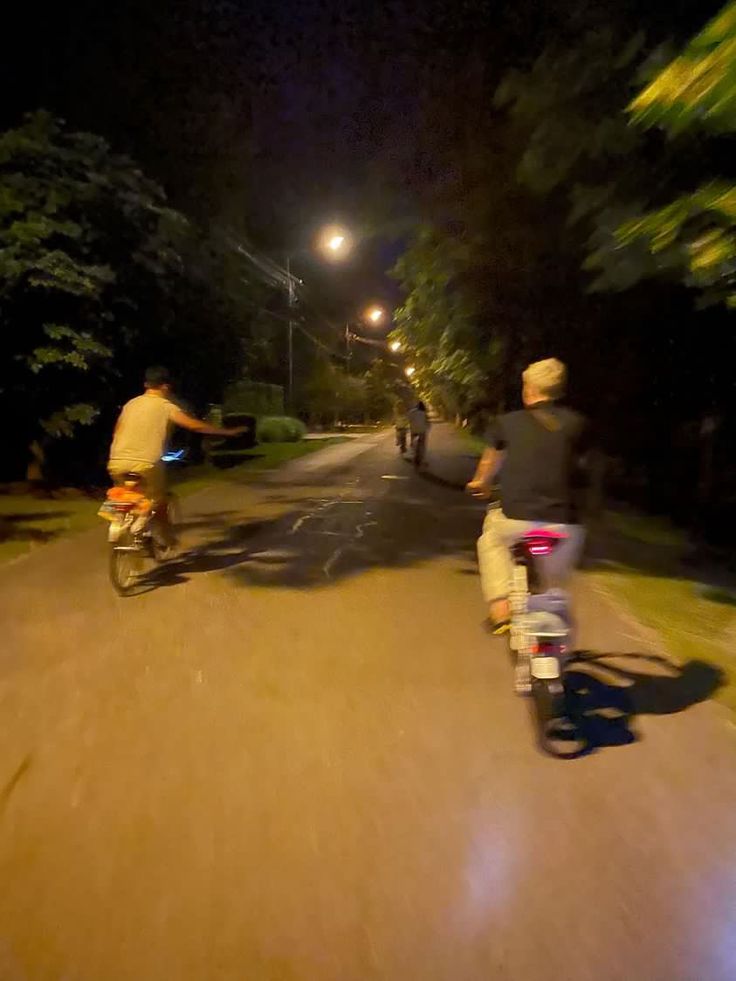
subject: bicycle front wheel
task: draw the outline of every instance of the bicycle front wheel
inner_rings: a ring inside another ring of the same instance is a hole
[[[130,594],[138,576],[140,563],[140,556],[138,551],[135,547],[132,535],[127,531],[122,533],[118,541],[111,546],[109,561],[109,572],[112,585],[118,595],[123,596]]]

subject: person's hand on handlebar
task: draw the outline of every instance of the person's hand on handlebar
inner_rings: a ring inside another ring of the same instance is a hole
[[[483,453],[473,476],[466,486],[466,491],[475,498],[489,500],[495,497],[493,485],[495,477],[499,471],[504,458],[504,453],[488,446]]]
[[[466,484],[465,491],[475,498],[482,499],[488,499],[492,496],[492,492],[486,483],[482,480],[474,478]]]

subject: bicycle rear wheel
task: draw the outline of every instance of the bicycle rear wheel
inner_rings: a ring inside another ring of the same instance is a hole
[[[419,435],[416,441],[414,453],[414,465],[417,470],[423,465],[425,454],[425,436]]]
[[[587,741],[578,724],[570,715],[562,679],[549,680],[533,679],[532,691],[540,748],[544,753],[559,759],[574,759],[584,754],[588,747]]]
[[[111,547],[109,558],[109,573],[111,582],[116,592],[121,596],[128,595],[133,588],[140,572],[140,554],[134,546],[133,538],[129,531],[124,531],[118,540]]]

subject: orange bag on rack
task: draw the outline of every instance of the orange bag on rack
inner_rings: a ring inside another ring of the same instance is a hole
[[[105,501],[97,514],[107,520],[113,520],[116,513],[114,509],[108,505],[119,503],[128,503],[133,505],[136,513],[142,515],[149,513],[154,503],[140,491],[124,486],[117,485],[108,489]]]

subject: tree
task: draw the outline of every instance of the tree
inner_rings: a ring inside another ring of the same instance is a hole
[[[322,425],[334,425],[341,421],[361,421],[366,411],[366,387],[364,378],[351,375],[343,368],[336,365],[324,354],[315,359],[301,393],[301,400],[307,408],[311,422]]]
[[[736,345],[725,310],[695,311],[693,302],[734,304],[736,194],[731,182],[730,144],[722,139],[733,127],[734,15],[731,6],[673,59],[664,47],[647,48],[638,37],[629,41],[616,34],[589,33],[573,46],[553,46],[529,71],[513,73],[498,91],[498,103],[509,112],[522,148],[517,158],[519,182],[538,194],[543,208],[563,201],[569,225],[578,234],[569,240],[589,273],[588,289],[609,294],[597,339],[582,365],[586,374],[598,374],[607,447],[642,468],[656,506],[686,515],[693,487],[687,476],[697,468],[694,445],[673,455],[673,442],[702,427],[701,422],[722,416],[730,399],[730,368]],[[636,421],[631,407],[646,404],[654,411]],[[734,476],[721,466],[721,494]],[[724,427],[720,432],[722,447],[728,445]]]
[[[643,244],[661,269],[676,270],[686,283],[700,291],[704,303],[723,302],[730,308],[736,308],[736,185],[725,177],[710,179],[659,207],[630,218],[615,229],[609,248]],[[628,108],[631,123],[642,129],[661,128],[674,141],[687,136],[732,135],[736,132],[736,2],[731,2],[633,99]]]
[[[101,137],[73,132],[44,112],[29,115],[20,127],[0,135],[0,356],[1,367],[0,394],[29,443],[43,436],[70,436],[78,425],[89,424],[107,401],[118,372],[117,356],[133,346],[157,324],[166,325],[167,292],[181,272],[180,239],[186,229],[186,219],[166,206],[165,194],[126,158],[114,154]]]
[[[0,402],[16,419],[10,469],[12,473],[29,447],[35,461],[59,438],[74,437],[76,444],[65,455],[84,454],[81,429],[99,419],[106,432],[94,438],[102,446],[117,406],[139,387],[143,369],[150,363],[167,363],[183,381],[187,399],[199,405],[219,400],[225,383],[247,375],[269,381],[282,381],[276,340],[284,335],[276,310],[283,305],[281,292],[254,273],[229,234],[197,226],[169,206],[162,188],[143,174],[129,158],[117,154],[97,135],[73,132],[46,112],[28,115],[21,126],[0,135]]]
[[[433,402],[452,412],[461,411],[464,406],[482,397],[482,391],[496,351],[476,325],[475,318],[479,312],[463,277],[472,261],[472,252],[462,240],[436,227],[427,225],[420,229],[392,272],[400,282],[406,298],[395,314],[395,329],[392,336],[400,342],[407,358],[416,370],[412,381]]]
[[[519,180],[533,191],[542,195],[561,194],[568,200],[571,223],[580,229],[580,245],[593,290],[626,290],[647,279],[662,278],[696,288],[703,302],[723,301],[732,306],[736,301],[733,296],[736,243],[731,231],[736,211],[736,194],[722,169],[728,166],[729,147],[703,143],[702,136],[729,134],[736,125],[736,5],[730,4],[672,60],[668,46],[646,47],[642,34],[625,41],[612,31],[589,31],[575,47],[550,46],[527,72],[510,72],[496,91],[496,104],[508,110],[523,143],[518,169]],[[663,142],[656,129],[664,130],[669,138]]]
[[[377,421],[386,419],[390,416],[395,401],[405,387],[400,371],[397,366],[380,357],[373,360],[363,377],[365,392],[366,411],[370,418]]]
[[[730,2],[685,46],[684,50],[658,73],[630,104],[629,109],[636,122],[646,127],[661,126],[673,134],[683,132],[693,126],[701,126],[712,132],[730,134],[736,129],[736,3]]]
[[[527,71],[511,70],[496,90],[495,105],[508,113],[521,149],[517,165],[517,180],[536,196],[564,202],[573,244],[589,274],[588,287],[594,291],[627,289],[658,272],[657,264],[644,246],[631,241],[625,249],[615,235],[617,229],[670,189],[687,164],[684,153],[678,159],[630,125],[624,110],[636,90],[637,81],[649,76],[666,56],[664,47],[646,48],[643,33],[627,38],[611,28],[586,30],[574,44],[552,43]]]
[[[406,298],[395,314],[395,334],[416,371],[412,379],[427,397],[453,415],[495,411],[518,398],[518,375],[528,361],[553,354],[562,356],[575,347],[577,331],[577,267],[564,220],[557,221],[558,207],[543,212],[516,182],[510,135],[503,121],[491,118],[485,129],[478,127],[466,138],[465,153],[454,161],[456,178],[451,186],[446,180],[438,193],[433,215],[419,228],[393,270]]]

